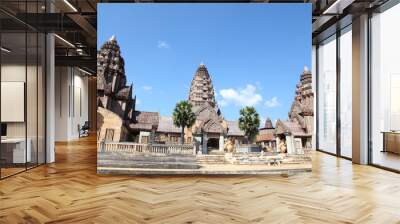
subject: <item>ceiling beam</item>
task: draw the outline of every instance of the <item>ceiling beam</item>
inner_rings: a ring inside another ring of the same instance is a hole
[[[94,71],[96,71],[97,60],[96,57],[90,56],[55,56],[55,65],[58,66],[71,66],[82,67],[86,67]]]

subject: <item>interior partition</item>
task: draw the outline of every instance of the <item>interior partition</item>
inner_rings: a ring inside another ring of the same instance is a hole
[[[46,75],[45,63],[46,57],[45,47],[46,43],[45,34],[21,22],[16,22],[13,30],[0,29],[0,45],[1,49],[0,64],[0,112],[1,133],[0,156],[0,178],[2,179],[45,163],[46,157],[45,129],[46,125],[45,119],[46,115],[45,111]],[[40,0],[33,3],[20,2],[21,11],[36,13],[39,9]],[[1,14],[1,16],[8,18],[9,15]],[[9,17],[11,22],[13,17]]]

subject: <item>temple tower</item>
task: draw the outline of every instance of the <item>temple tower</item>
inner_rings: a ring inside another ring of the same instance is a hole
[[[201,149],[202,153],[208,153],[208,151],[216,149],[223,153],[224,137],[227,133],[228,129],[226,121],[223,118],[221,112],[216,103],[213,86],[210,75],[205,65],[202,62],[197,69],[192,80],[188,98],[188,100],[193,106],[194,113],[196,114],[196,121],[190,131],[190,135],[194,137],[197,142],[202,144]]]
[[[306,116],[313,116],[314,112],[313,110],[314,100],[314,94],[312,88],[312,75],[308,68],[304,66],[304,70],[300,78],[300,92],[301,100],[303,107],[305,107],[303,110],[303,115]]]
[[[289,115],[289,121],[282,121],[278,120],[276,127],[276,135],[281,138],[286,137],[287,152],[299,154],[303,153],[303,149],[306,148],[310,149],[312,146],[313,122],[314,109],[313,104],[314,98],[314,94],[312,90],[312,77],[311,73],[307,67],[303,67],[305,68],[300,76],[300,81],[296,86],[295,97],[290,110]]]
[[[268,117],[267,116],[264,127],[266,129],[273,129],[273,125],[271,119]]]
[[[189,95],[189,102],[194,106],[200,106],[206,102],[209,102],[211,106],[215,106],[216,105],[215,101],[214,90],[210,76],[206,67],[202,62],[197,69],[192,81],[191,84]]]
[[[102,45],[97,55],[97,103],[99,107],[102,107],[115,113],[120,116],[123,121],[129,121],[133,120],[133,116],[135,109],[135,99],[132,97],[133,85],[126,85],[126,77],[124,67],[124,60],[121,54],[120,48],[114,35],[111,38]]]

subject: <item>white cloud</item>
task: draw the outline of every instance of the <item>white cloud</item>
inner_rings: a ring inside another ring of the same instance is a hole
[[[170,45],[165,41],[159,40],[157,46],[158,48],[162,48],[166,49],[170,48]]]
[[[280,104],[277,97],[274,97],[269,100],[266,100],[265,102],[265,106],[269,107],[270,108],[276,107],[281,105]]]
[[[136,105],[142,104],[141,103],[140,99],[137,99],[136,97]]]
[[[247,84],[245,88],[233,89],[234,88],[223,89],[219,91],[219,95],[223,98],[219,101],[220,106],[225,106],[231,104],[233,104],[237,106],[253,106],[257,104],[262,101],[262,97],[261,95],[257,93],[257,88],[251,84]]]
[[[152,90],[152,86],[142,86],[142,88],[146,91],[151,91]]]

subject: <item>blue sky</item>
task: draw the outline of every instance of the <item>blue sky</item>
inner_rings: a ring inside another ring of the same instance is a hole
[[[262,118],[269,117],[273,120],[286,118],[294,97],[295,87],[304,66],[311,66],[311,4],[306,4],[114,4],[98,4],[98,48],[114,34],[120,46],[125,62],[125,69],[128,81],[133,84],[138,101],[137,110],[158,111],[163,115],[170,116],[177,101],[187,99],[192,78],[199,64],[203,61],[211,75],[220,108],[225,118],[229,120],[236,120],[239,116],[239,110],[244,106],[255,106]]]

